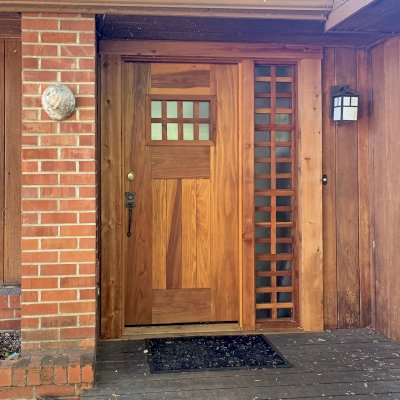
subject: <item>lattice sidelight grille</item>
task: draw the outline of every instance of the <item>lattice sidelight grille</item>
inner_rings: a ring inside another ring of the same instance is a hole
[[[294,156],[295,134],[294,83],[295,67],[291,65],[255,65],[255,72],[255,170],[255,232],[256,320],[259,323],[275,321],[292,321],[296,318],[295,301],[296,296],[294,231],[295,177]]]

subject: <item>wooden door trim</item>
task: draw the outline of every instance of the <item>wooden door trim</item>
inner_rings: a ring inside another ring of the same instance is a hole
[[[206,42],[149,41],[123,41],[101,40],[99,43],[99,54],[114,54],[119,55],[126,60],[142,61],[149,60],[153,62],[159,60],[170,61],[168,62],[191,59],[197,62],[224,63],[231,62],[236,63],[245,60],[280,60],[284,61],[293,60],[299,60],[304,58],[311,59],[323,59],[322,46],[314,45],[261,44],[218,42],[214,43]]]
[[[240,327],[245,330],[255,329],[254,302],[254,238],[251,232],[254,208],[249,204],[243,204],[243,197],[252,198],[254,192],[252,180],[253,147],[252,140],[253,109],[244,106],[252,96],[251,73],[255,61],[274,63],[298,63],[298,93],[305,92],[298,100],[298,128],[302,135],[299,145],[299,183],[317,185],[318,189],[307,196],[299,196],[298,226],[302,234],[303,241],[299,245],[299,292],[301,296],[299,304],[302,327],[307,330],[321,330],[323,325],[322,229],[322,201],[318,184],[322,173],[321,151],[322,145],[320,138],[322,121],[321,96],[321,68],[322,48],[318,46],[296,46],[237,44],[230,48],[228,43],[206,43],[147,41],[118,42],[112,41],[100,41],[101,69],[102,73],[111,68],[115,68],[116,73],[112,84],[101,79],[101,136],[102,140],[101,151],[102,164],[109,159],[111,152],[118,152],[112,147],[105,149],[104,145],[109,137],[122,134],[121,120],[122,116],[121,100],[112,97],[122,90],[121,71],[124,62],[158,62],[191,62],[234,63],[239,65],[239,144],[242,150],[239,157],[240,219],[237,233],[242,239],[239,246],[240,306]],[[111,261],[115,263],[122,258],[122,250],[113,258],[107,255],[109,244],[103,242],[102,247],[101,334],[102,338],[119,338],[124,331],[123,320],[123,270],[111,272],[104,269],[104,264]],[[123,219],[122,215],[116,215],[114,220],[102,219],[102,231],[115,232],[114,238],[119,238],[123,234],[120,230]],[[122,166],[113,165],[112,170],[112,188],[122,195]],[[308,245],[304,237],[305,232],[316,240],[312,245]],[[109,165],[101,166],[103,185],[105,173],[110,171]],[[316,155],[308,153],[306,143],[312,144]],[[107,209],[107,200],[102,196],[102,211],[105,203]],[[307,290],[306,284],[310,279],[312,290]],[[107,90],[112,94],[111,102]],[[315,103],[315,108],[308,106]],[[212,58],[206,49],[211,51]],[[246,265],[252,266],[245,270]],[[119,168],[119,175],[115,172]]]

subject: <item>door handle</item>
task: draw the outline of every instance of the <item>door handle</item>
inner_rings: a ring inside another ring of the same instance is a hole
[[[132,232],[131,233],[132,216],[132,211],[136,206],[136,193],[134,192],[125,192],[125,206],[128,210],[128,227],[127,236],[131,238]]]

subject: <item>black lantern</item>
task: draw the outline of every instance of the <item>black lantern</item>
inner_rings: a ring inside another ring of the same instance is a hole
[[[339,85],[331,87],[331,117],[335,122],[348,121],[357,121],[358,117],[359,94],[350,91],[348,85]]]

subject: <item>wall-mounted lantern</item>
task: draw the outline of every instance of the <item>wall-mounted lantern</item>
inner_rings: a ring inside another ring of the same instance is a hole
[[[357,121],[358,117],[359,94],[351,91],[348,85],[338,85],[336,86],[332,86],[331,91],[331,117],[335,122],[352,121]]]

